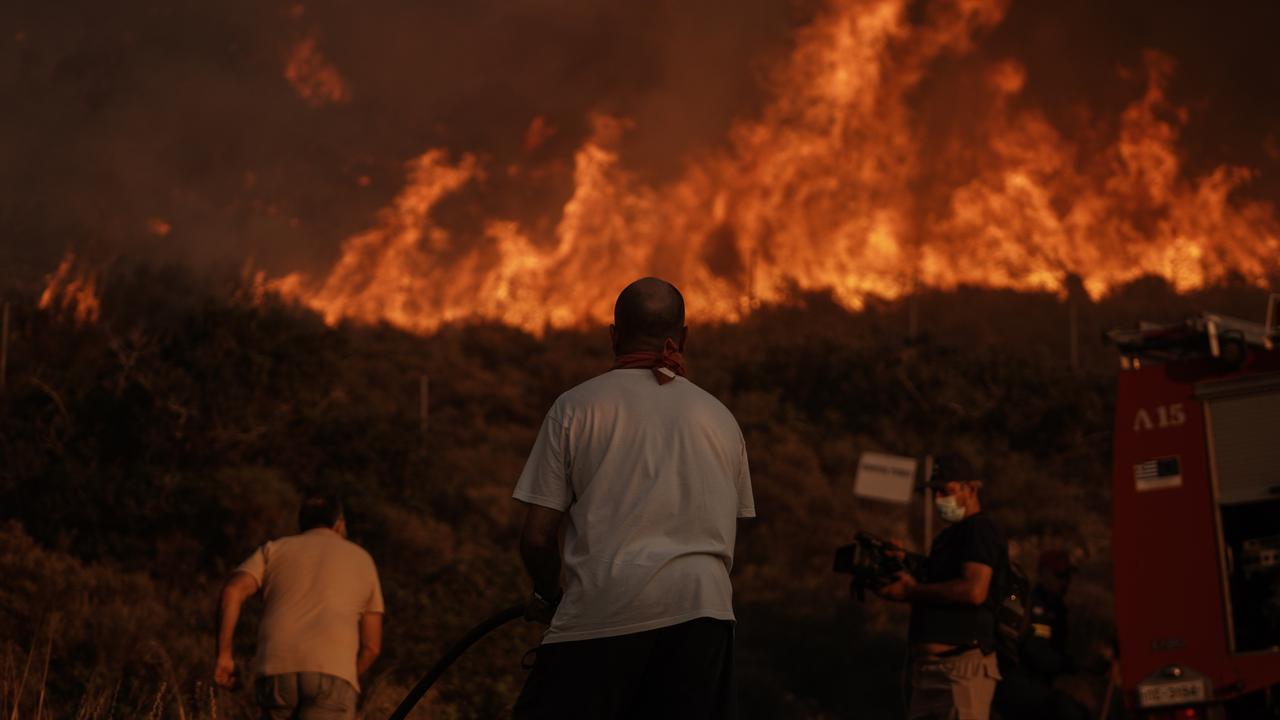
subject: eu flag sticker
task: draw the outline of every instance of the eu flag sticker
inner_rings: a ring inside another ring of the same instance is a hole
[[[1134,473],[1136,490],[1140,492],[1145,491],[1178,487],[1182,485],[1182,477],[1180,467],[1180,459],[1177,455],[1152,459],[1135,464]]]

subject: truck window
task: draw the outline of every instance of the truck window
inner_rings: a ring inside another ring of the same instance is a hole
[[[1269,381],[1258,393],[1202,393],[1206,400],[1220,526],[1222,531],[1224,572],[1233,652],[1280,651],[1280,391]]]

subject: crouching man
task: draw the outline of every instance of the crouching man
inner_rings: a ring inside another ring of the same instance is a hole
[[[256,680],[255,693],[264,720],[349,720],[354,717],[359,689],[358,677],[374,662],[381,648],[383,601],[377,570],[369,553],[347,539],[342,505],[333,497],[311,497],[304,502],[299,513],[300,534],[265,543],[231,574],[220,598],[215,683],[230,689],[238,683],[232,651],[233,635],[244,601],[262,589],[264,604],[254,665]]]
[[[883,598],[912,604],[908,637],[911,668],[911,692],[907,715],[910,720],[987,720],[1000,673],[997,666],[994,603],[990,597],[994,572],[1006,563],[1007,549],[1002,532],[982,509],[978,493],[982,485],[971,465],[960,456],[940,456],[926,485],[936,491],[935,504],[941,517],[950,524],[936,536],[916,578],[903,572],[895,582],[877,591]]]

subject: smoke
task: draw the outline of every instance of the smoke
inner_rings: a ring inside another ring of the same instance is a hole
[[[402,187],[406,162],[431,147],[476,155],[484,169],[479,179],[441,202],[433,214],[440,225],[465,228],[495,217],[516,220],[533,231],[554,227],[573,187],[574,152],[592,132],[593,114],[628,119],[618,143],[619,163],[642,184],[657,185],[679,174],[691,159],[727,145],[733,120],[760,112],[767,98],[772,65],[789,51],[796,29],[810,20],[820,4],[787,0],[621,3],[552,0],[305,2],[25,1],[0,11],[0,90],[8,106],[0,118],[0,266],[16,273],[48,272],[69,246],[93,255],[134,254],[204,266],[250,259],[270,272],[322,271],[334,263],[342,239],[362,230]],[[1175,63],[1168,90],[1173,106],[1188,109],[1181,141],[1190,174],[1229,163],[1259,170],[1238,192],[1273,201],[1280,197],[1279,72],[1269,35],[1280,19],[1280,6],[1266,3],[1195,6],[1154,2],[1015,3],[998,25],[979,35],[971,52],[944,54],[931,65],[911,99],[923,127],[924,157],[938,158],[920,177],[957,176],[939,186],[956,186],[978,171],[967,139],[979,135],[1001,93],[992,90],[990,68],[1003,64],[1022,71],[1021,92],[1007,101],[1038,110],[1063,135],[1082,147],[1103,146],[1115,136],[1120,110],[1144,91],[1144,51],[1159,49]],[[287,70],[301,47],[310,68],[302,79]],[[932,4],[918,1],[913,8],[923,19]]]
[[[547,213],[567,191],[573,151],[590,131],[587,118],[595,110],[634,118],[627,149],[638,170],[655,176],[675,172],[688,152],[722,141],[731,119],[758,103],[760,64],[786,47],[791,26],[804,20],[786,2],[604,3],[527,0],[496,2],[381,0],[360,3],[239,0],[215,3],[131,2],[106,4],[81,0],[62,3],[27,2],[8,10],[0,58],[0,90],[13,104],[0,117],[0,217],[4,222],[4,258],[38,258],[47,272],[67,246],[88,247],[98,255],[125,252],[202,264],[251,258],[269,270],[319,269],[332,262],[341,239],[364,226],[400,187],[405,161],[431,147],[479,154],[501,168],[516,162],[541,165],[545,182],[483,193],[481,214]],[[321,97],[306,97],[285,70],[303,45],[310,54],[312,83]],[[324,100],[323,67],[346,84],[331,103]],[[546,136],[536,148],[525,148],[527,130],[539,117]],[[172,230],[160,236],[149,228],[157,218]]]

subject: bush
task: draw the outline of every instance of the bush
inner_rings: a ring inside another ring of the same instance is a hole
[[[326,327],[308,313],[270,304],[254,308],[201,294],[166,274],[113,279],[103,322],[82,328],[26,308],[16,311],[8,391],[0,397],[0,521],[13,521],[0,532],[0,610],[5,688],[15,688],[28,658],[48,676],[0,698],[0,716],[19,704],[25,717],[42,701],[45,716],[156,714],[200,718],[217,698],[222,719],[247,713],[246,696],[208,695],[213,602],[221,580],[260,542],[292,531],[296,503],[308,491],[338,491],[348,499],[350,532],[377,559],[388,604],[387,640],[366,700],[373,717],[388,709],[449,644],[484,616],[523,597],[528,587],[515,552],[522,512],[509,495],[544,413],[559,392],[609,367],[603,329],[551,332],[542,340],[499,326],[447,327],[427,338],[376,327]],[[904,610],[875,601],[853,606],[844,580],[830,572],[830,553],[861,527],[887,536],[918,537],[921,507],[894,508],[854,499],[850,486],[858,455],[867,449],[915,455],[955,448],[976,459],[990,480],[986,500],[1028,561],[1046,543],[1082,547],[1090,558],[1076,591],[1084,649],[1110,633],[1107,555],[1113,357],[1089,343],[1079,371],[1064,362],[1061,305],[1055,298],[963,289],[920,298],[929,337],[903,337],[904,305],[872,301],[866,313],[848,313],[823,296],[799,296],[733,325],[692,326],[689,354],[692,379],[724,401],[739,419],[747,439],[760,518],[742,525],[734,571],[745,717],[892,716],[903,645]],[[519,657],[538,640],[536,628],[511,626],[478,644],[426,699],[431,717],[486,718],[505,713],[523,681]],[[1161,288],[1146,287],[1080,310],[1085,325],[1128,317],[1126,303],[1178,309],[1189,301]],[[429,431],[423,435],[418,414],[419,378],[431,380]],[[252,644],[253,606],[238,637],[240,658],[247,660]],[[156,302],[156,285],[188,287],[179,303]]]

